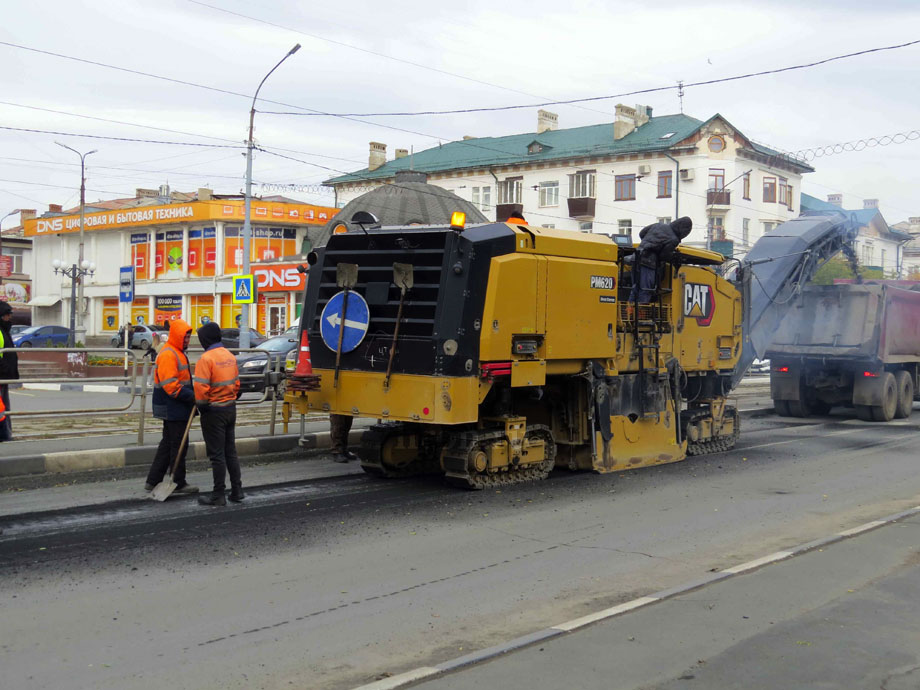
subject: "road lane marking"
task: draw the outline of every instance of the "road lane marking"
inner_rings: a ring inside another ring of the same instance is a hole
[[[887,523],[883,521],[873,521],[838,533],[839,536],[844,537],[853,536],[870,530]]]

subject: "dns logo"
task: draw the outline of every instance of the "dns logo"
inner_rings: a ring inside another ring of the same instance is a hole
[[[704,284],[688,283],[684,287],[684,295],[683,312],[684,316],[696,319],[699,326],[705,327],[711,324],[715,312],[714,292],[712,286]]]

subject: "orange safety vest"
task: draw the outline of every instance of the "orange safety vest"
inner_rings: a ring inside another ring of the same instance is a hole
[[[191,378],[188,359],[182,348],[183,341],[186,334],[193,329],[184,321],[179,319],[171,322],[168,342],[161,349],[156,359],[156,366],[154,380],[155,388],[162,388],[166,394],[173,398],[177,397],[182,386],[190,382]]]
[[[223,345],[206,350],[195,366],[193,381],[196,403],[208,403],[215,406],[226,406],[234,404],[240,387],[239,374],[235,357]]]
[[[0,422],[5,421],[7,415],[5,403],[3,401],[1,396],[0,399]]]

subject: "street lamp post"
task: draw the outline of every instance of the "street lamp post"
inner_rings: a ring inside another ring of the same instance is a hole
[[[258,86],[253,99],[250,114],[249,133],[247,142],[246,161],[246,174],[244,204],[243,248],[243,267],[242,272],[245,276],[250,273],[251,231],[251,203],[253,142],[255,107],[259,92],[270,75],[289,57],[298,51],[302,45],[298,43],[267,73]],[[250,308],[249,304],[243,304],[241,311],[239,345],[240,349],[248,349],[250,345],[250,334],[249,327]]]
[[[60,142],[55,142],[60,146],[75,153],[80,157],[81,165],[80,208],[80,229],[78,263],[82,268],[84,262],[84,225],[85,203],[85,157],[97,152],[97,149],[82,153]],[[77,299],[80,305],[77,322],[78,336],[77,340],[86,343],[83,315],[83,302],[84,296],[83,281],[79,278]],[[71,312],[71,329],[74,333],[73,317],[74,313],[74,304],[72,301]],[[84,271],[80,276],[87,275]],[[75,269],[78,264],[74,264]]]
[[[55,274],[63,274],[71,279],[70,327],[69,341],[68,346],[72,348],[75,347],[76,337],[76,332],[75,328],[76,316],[77,284],[83,276],[89,275],[93,275],[95,271],[95,264],[86,260],[81,261],[79,265],[75,263],[68,267],[60,259],[56,259],[51,263]]]

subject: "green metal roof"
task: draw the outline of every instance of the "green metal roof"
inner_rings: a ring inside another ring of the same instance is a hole
[[[579,157],[666,150],[675,143],[691,135],[704,123],[700,120],[682,114],[652,117],[648,122],[619,140],[613,139],[613,127],[611,123],[499,137],[487,137],[450,142],[416,153],[411,156],[389,161],[373,171],[365,169],[330,179],[325,184],[334,184],[392,177],[397,171],[411,169],[428,173],[446,170],[526,163]],[[540,153],[528,153],[529,146],[535,142],[542,144],[544,148]],[[666,139],[661,138],[670,133],[674,133]]]

